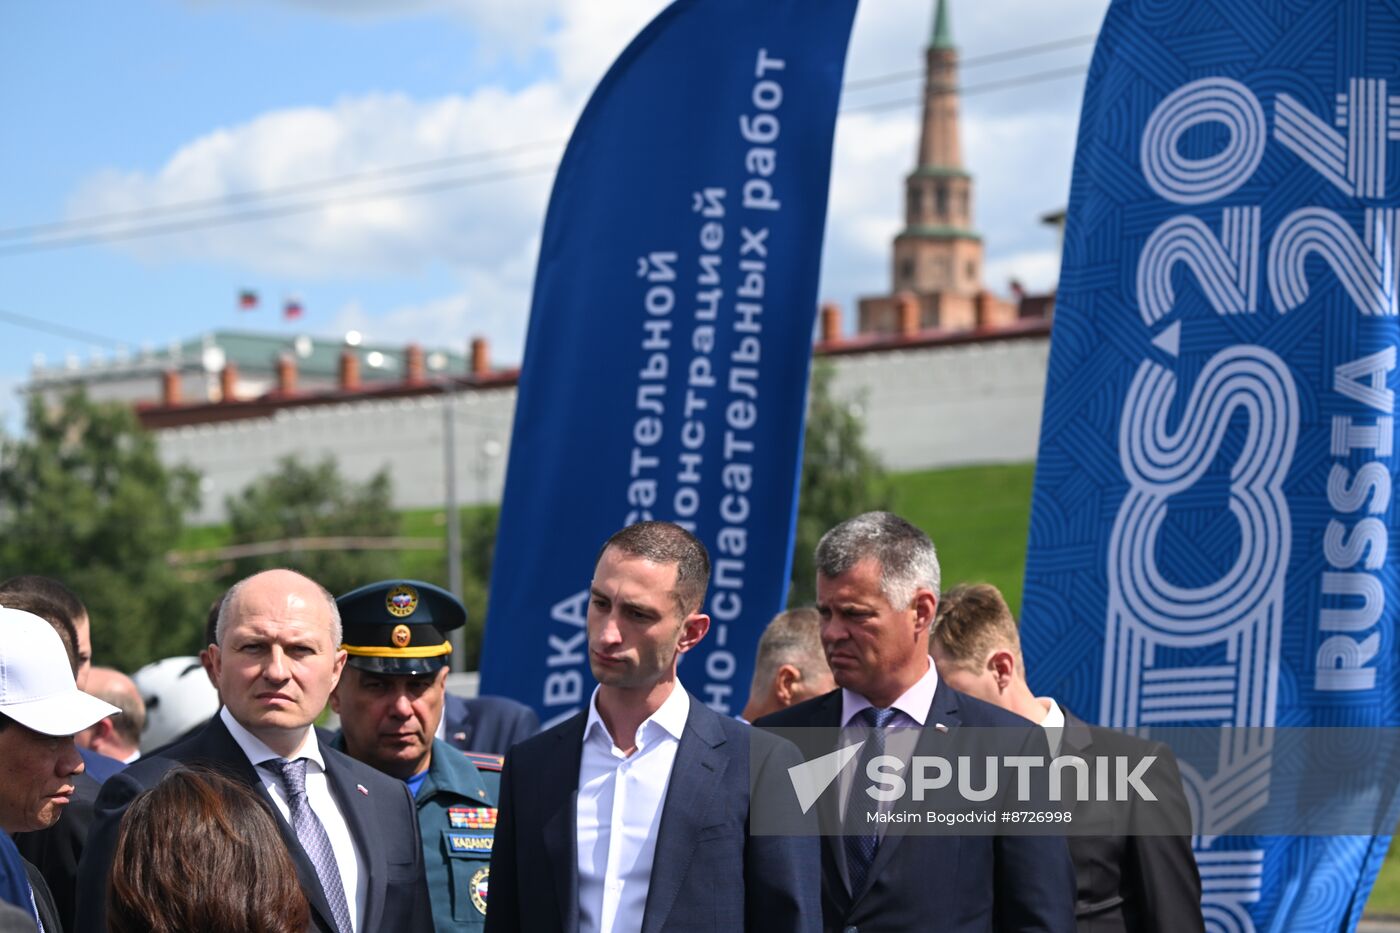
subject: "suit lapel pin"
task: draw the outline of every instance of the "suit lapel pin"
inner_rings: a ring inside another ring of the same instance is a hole
[[[357,783],[356,788],[359,793],[364,796],[368,796],[368,791],[366,787],[362,784]]]
[[[948,733],[948,727],[942,723],[935,723],[934,727],[937,732],[942,733]]]
[[[465,742],[467,737],[465,732],[455,732],[452,737],[454,742]]]

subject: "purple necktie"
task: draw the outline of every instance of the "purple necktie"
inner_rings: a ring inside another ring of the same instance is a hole
[[[880,842],[878,832],[866,831],[866,827],[879,827],[870,818],[878,809],[878,802],[869,797],[863,784],[868,763],[885,752],[885,731],[895,715],[895,710],[868,707],[857,713],[868,732],[860,757],[855,779],[852,784],[852,795],[847,807],[848,829],[844,839],[847,867],[852,897],[858,897],[863,891]]]
[[[265,766],[278,773],[288,797],[290,820],[300,844],[311,861],[333,915],[339,933],[354,933],[350,918],[343,882],[329,837],[322,823],[311,807],[306,791],[306,775],[307,759],[301,758],[291,761],[280,758],[264,762]]]

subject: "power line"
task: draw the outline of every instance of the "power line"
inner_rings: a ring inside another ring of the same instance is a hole
[[[1091,43],[1097,38],[1097,34],[1087,34],[995,52],[960,60],[957,67],[964,70],[1004,61],[1016,60],[1052,51],[1082,46]],[[843,91],[854,91],[924,77],[926,73],[920,69],[846,82]]]
[[[118,349],[124,346],[122,342],[107,336],[11,311],[0,310],[0,320],[22,327],[59,336]]]
[[[33,242],[0,246],[0,256],[37,252],[63,248],[134,239],[279,218],[315,212],[334,205],[378,200],[388,198],[414,196],[554,171],[557,166],[551,163],[520,169],[511,169],[479,175],[445,179],[413,185],[238,212],[138,226],[105,233],[80,233]]]
[[[301,202],[136,226],[105,232],[77,232],[31,242],[0,244],[0,256],[30,253],[101,243],[137,239],[312,213],[333,205],[380,200],[386,198],[416,196],[553,171],[556,166],[552,163],[520,169],[506,169],[486,174],[444,179],[413,185],[362,192]],[[962,96],[1003,89],[1083,74],[1089,67],[1085,64],[1039,72],[1005,80],[962,86],[954,90]],[[888,101],[842,108],[840,113],[867,112],[907,107],[923,102],[921,98]]]
[[[0,246],[0,255],[21,253],[128,238],[128,230],[117,230],[104,235],[94,232],[91,228],[253,203],[323,190],[369,179],[410,175],[564,145],[564,140],[540,140],[512,146],[389,166],[379,166],[322,179],[230,193],[221,196],[176,202],[59,221],[51,221],[0,229],[0,241],[55,234],[54,238],[14,247]],[[1090,34],[1049,41],[966,58],[959,63],[964,68],[1014,60],[1091,43],[1097,36]],[[846,82],[843,91],[858,91],[924,76],[923,70],[891,74]],[[973,94],[1060,75],[1054,71],[1024,78],[960,88],[960,93]],[[877,111],[905,106],[905,100],[844,107],[841,112]],[[141,228],[141,237],[198,228],[171,222],[167,229]],[[208,226],[262,219],[262,215],[239,215],[237,220],[215,217]],[[359,197],[347,196],[352,200],[382,198],[388,193],[375,193]],[[287,213],[306,213],[310,208],[291,208]],[[275,211],[270,217],[286,216]],[[461,187],[450,183],[445,187]]]
[[[63,230],[105,225],[117,222],[226,206],[335,187],[367,178],[411,174],[497,158],[545,148],[556,148],[564,145],[564,140],[543,140],[516,146],[443,157],[391,166],[378,166],[328,178],[244,191],[238,191],[215,197],[177,202],[58,221],[53,221],[0,229],[0,240],[11,239]]]
[[[1089,67],[1088,63],[1044,71],[1008,79],[958,87],[953,90],[961,96],[970,96],[991,91],[1001,90],[1079,75],[1086,73]],[[844,107],[838,111],[842,114],[858,112],[870,112],[902,108],[922,103],[924,98],[910,98]]]

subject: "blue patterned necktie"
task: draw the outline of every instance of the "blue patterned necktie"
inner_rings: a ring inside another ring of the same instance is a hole
[[[290,820],[300,844],[311,861],[333,915],[339,933],[353,933],[345,890],[331,843],[324,826],[311,807],[305,788],[307,759],[301,758],[291,761],[279,758],[263,764],[278,773],[288,797]]]
[[[856,714],[868,732],[861,752],[857,772],[852,784],[852,794],[847,807],[848,830],[844,838],[846,860],[852,897],[856,897],[863,891],[880,842],[877,823],[870,818],[878,809],[878,802],[867,794],[866,768],[871,760],[885,753],[886,730],[895,715],[895,710],[867,707]]]

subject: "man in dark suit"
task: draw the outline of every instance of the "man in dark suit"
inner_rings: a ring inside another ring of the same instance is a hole
[[[599,684],[584,712],[514,747],[506,758],[491,869],[487,933],[586,933],[741,930],[813,932],[819,928],[817,840],[811,836],[754,835],[750,831],[750,774],[780,776],[799,761],[795,748],[705,707],[677,683],[677,661],[707,634],[710,618],[701,611],[710,572],[704,545],[676,524],[646,521],[621,530],[605,544],[596,563],[587,620],[590,667]]]
[[[1200,878],[1190,845],[1191,819],[1174,754],[1164,744],[1089,725],[1049,697],[1036,697],[1029,687],[1015,618],[998,590],[987,583],[954,587],[940,604],[930,647],[941,676],[960,690],[1040,724],[1046,729],[1052,753],[1092,760],[1099,756],[1140,761],[1145,755],[1156,758],[1144,779],[1157,799],[1150,803],[1132,796],[1126,804],[1082,802],[1075,807],[1074,832],[1067,838],[1077,881],[1076,916],[1079,933],[1190,933],[1204,930]]]
[[[523,703],[504,697],[486,696],[467,698],[448,693],[444,703],[443,714],[437,737],[460,750],[504,755],[513,745],[536,734],[539,729],[539,720],[534,711]]]
[[[1022,731],[1028,723],[1004,711],[956,692],[939,678],[928,655],[928,633],[937,607],[939,568],[933,544],[922,531],[890,512],[873,512],[845,521],[825,534],[817,547],[817,607],[822,619],[822,641],[838,690],[761,719],[759,727],[824,727],[833,731],[865,724],[865,728],[918,729],[913,754],[928,755],[942,736],[957,736],[960,727],[1000,727]],[[1073,930],[1073,877],[1065,841],[1057,836],[932,836],[885,831],[884,835],[824,834],[821,873],[823,926],[829,931],[923,930],[938,933]]]
[[[288,570],[260,572],[234,586],[225,597],[211,654],[224,708],[202,731],[152,757],[141,759],[105,784],[97,802],[95,823],[79,871],[78,931],[105,931],[105,892],[120,822],[129,803],[179,762],[211,766],[250,785],[274,812],[311,908],[315,929],[333,933],[389,930],[428,933],[433,929],[420,840],[412,800],[405,784],[320,743],[313,727],[344,667],[339,618],[333,598],[319,584]]]

